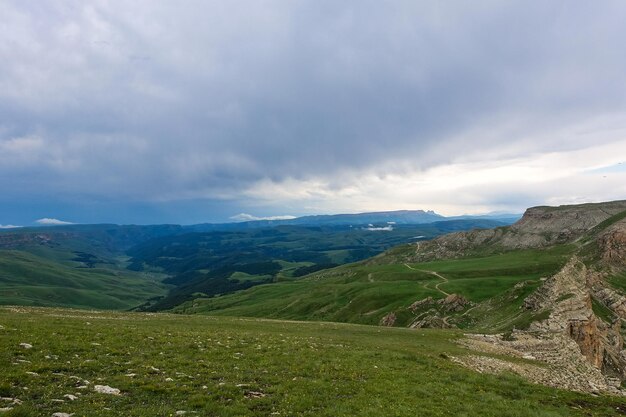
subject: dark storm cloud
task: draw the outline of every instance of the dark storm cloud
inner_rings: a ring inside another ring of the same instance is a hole
[[[384,175],[405,170],[420,170],[462,159],[480,158],[483,154],[512,157],[584,147],[587,143],[570,134],[549,136],[550,132],[611,115],[623,122],[626,99],[626,54],[622,54],[626,8],[623,2],[564,2],[560,1],[512,2],[318,1],[160,2],[6,1],[0,7],[4,22],[0,31],[0,191],[6,195],[53,194],[146,200],[173,200],[191,198],[235,198],[258,181],[324,178],[331,186],[348,186],[356,174]]]

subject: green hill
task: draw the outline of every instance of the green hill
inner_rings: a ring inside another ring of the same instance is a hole
[[[178,307],[173,311],[188,313],[205,313],[221,315],[265,317],[300,320],[321,320],[373,324],[378,324],[382,318],[391,312],[402,312],[402,317],[395,325],[408,325],[414,316],[407,311],[414,302],[427,298],[441,299],[452,293],[460,294],[472,302],[478,303],[503,294],[519,283],[527,283],[529,287],[537,287],[539,278],[555,274],[564,264],[573,251],[575,247],[562,245],[548,250],[537,250],[531,249],[487,256],[435,261],[419,264],[393,264],[371,265],[360,263],[343,266],[313,274],[297,281],[258,286],[245,291],[213,298],[199,298]],[[446,278],[446,282],[426,271],[436,272]]]
[[[8,250],[0,250],[0,304],[18,305],[67,306],[82,308],[117,309],[126,309],[134,307],[151,298],[162,296],[167,288],[152,276],[129,271],[97,268],[79,268],[22,251]]]

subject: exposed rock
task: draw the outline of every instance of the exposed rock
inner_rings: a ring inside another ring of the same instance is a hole
[[[392,327],[395,323],[397,318],[395,313],[394,312],[390,312],[381,319],[379,325],[384,326]]]
[[[532,357],[551,366],[544,371],[519,364],[503,364],[498,360],[475,358],[459,358],[459,361],[473,368],[490,372],[496,369],[513,371],[534,381],[552,386],[588,392],[600,391],[618,393],[618,387],[625,374],[626,362],[623,352],[623,340],[620,330],[620,321],[609,325],[594,315],[592,304],[593,285],[597,285],[600,279],[595,271],[591,271],[576,257],[572,257],[559,273],[545,280],[541,287],[525,299],[523,307],[536,313],[550,313],[546,319],[532,323],[527,331],[514,331],[510,337],[492,336],[474,337],[473,347],[486,352],[522,357]],[[604,299],[613,301],[618,305],[622,305],[623,299],[610,291],[603,291]]]
[[[423,317],[420,317],[413,322],[409,327],[412,328],[435,328],[442,329],[455,327],[448,322],[446,317],[442,317],[437,314],[427,315]]]
[[[622,267],[626,265],[626,218],[612,225],[601,235],[597,238],[597,243],[601,251],[601,258],[603,263],[610,266],[620,266]]]
[[[19,346],[25,349],[32,349],[33,347],[34,346],[28,343],[20,343]]]
[[[574,242],[603,221],[626,210],[626,201],[553,207],[534,207],[528,209],[520,220],[511,226],[492,229],[451,233],[426,242],[420,242],[407,247],[401,254],[396,250],[372,259],[370,263],[374,264],[395,263],[413,263],[436,259],[449,259],[465,256],[480,248],[487,248],[493,252],[518,249],[541,248],[557,244]],[[626,232],[622,227],[621,232],[616,230],[608,239],[605,252],[608,262],[624,262],[626,258]]]
[[[113,395],[120,395],[121,393],[119,389],[113,388],[109,386],[103,385],[95,385],[93,390],[99,393]]]
[[[448,312],[458,312],[463,310],[467,306],[472,303],[468,301],[468,300],[461,296],[457,294],[449,294],[446,298],[438,300],[438,304],[442,306],[443,311]]]
[[[247,391],[244,395],[248,398],[262,398],[266,396],[264,393],[256,391]]]
[[[473,350],[501,356],[496,358],[479,355],[471,355],[456,357],[455,361],[480,372],[495,373],[500,373],[504,371],[511,371],[533,382],[555,387],[584,392],[602,392],[614,394],[622,394],[619,390],[619,380],[608,378],[604,375],[582,355],[576,342],[561,333],[545,333],[533,334],[526,332],[516,332],[511,340],[503,340],[502,335],[468,335],[461,343]],[[520,361],[508,361],[501,358],[502,356],[516,357],[522,359],[534,359],[536,363]]]
[[[432,297],[431,298],[430,296],[426,298],[421,300],[416,301],[409,306],[409,309],[414,313],[418,310],[425,308],[432,307],[435,303]]]
[[[74,415],[74,413],[71,414],[62,412],[57,412],[52,414],[52,417],[70,417]]]

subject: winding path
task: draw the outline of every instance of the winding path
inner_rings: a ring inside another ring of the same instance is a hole
[[[451,295],[438,287],[440,286],[440,285],[448,282],[448,279],[438,273],[438,272],[434,271],[418,269],[414,268],[405,262],[404,264],[407,268],[415,271],[427,273],[433,275],[442,280],[442,282],[437,283],[434,287],[436,290],[440,292],[446,296]],[[428,283],[425,283],[423,287],[428,288],[430,287],[427,287]]]

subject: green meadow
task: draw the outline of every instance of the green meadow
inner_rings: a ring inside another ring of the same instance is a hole
[[[626,399],[582,394],[530,384],[515,376],[507,374],[496,376],[480,374],[457,365],[451,358],[469,353],[454,342],[463,335],[457,331],[415,330],[322,322],[299,322],[219,317],[70,310],[53,308],[3,307],[0,312],[0,408],[13,408],[1,415],[8,417],[50,416],[54,413],[67,413],[76,416],[164,416],[185,415],[212,416],[492,416],[612,416],[626,413]],[[119,395],[97,393],[95,385],[107,386],[119,390]]]

